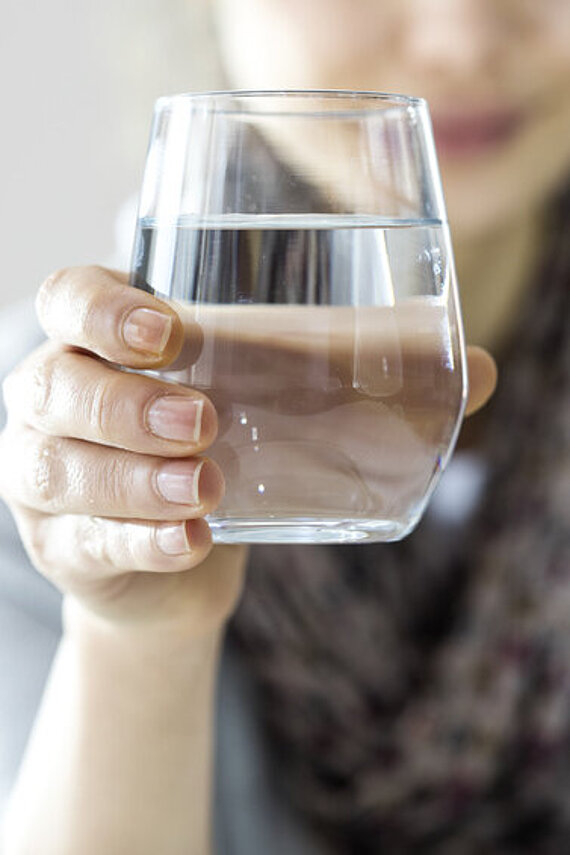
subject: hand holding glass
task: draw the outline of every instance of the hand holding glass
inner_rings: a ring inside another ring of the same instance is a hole
[[[465,356],[450,241],[427,107],[421,99],[370,93],[330,92],[186,94],[162,99],[157,104],[141,197],[132,276],[133,284],[174,302],[185,328],[185,348],[176,362],[162,376],[205,392],[217,407],[220,433],[209,454],[225,472],[226,496],[209,521],[216,542],[349,542],[400,539],[416,525],[454,445],[466,400]]]

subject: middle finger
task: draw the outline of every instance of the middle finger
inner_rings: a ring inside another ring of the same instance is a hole
[[[217,431],[217,416],[214,406],[203,394],[188,388],[143,375],[124,372],[85,353],[74,351],[48,342],[33,353],[4,383],[4,395],[9,413],[26,424],[50,435],[79,439],[143,453],[178,457],[203,451],[213,442]]]

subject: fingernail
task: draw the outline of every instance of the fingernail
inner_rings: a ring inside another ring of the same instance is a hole
[[[188,463],[182,463],[177,461],[164,464],[157,476],[157,486],[163,498],[170,502],[188,505],[196,505],[200,504],[199,489],[199,480],[204,461],[200,461],[193,469],[189,469]]]
[[[151,309],[143,308],[137,308],[130,312],[123,324],[122,332],[125,343],[133,349],[155,355],[161,355],[169,339],[172,328],[172,319],[167,315]]]
[[[147,411],[147,426],[154,435],[169,440],[176,440],[197,443],[200,437],[203,406],[203,400],[171,395],[157,398]]]
[[[156,529],[156,543],[159,549],[164,553],[168,555],[181,555],[190,552],[190,547],[185,524],[168,525],[162,526]]]

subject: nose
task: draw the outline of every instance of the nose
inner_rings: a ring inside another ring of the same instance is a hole
[[[500,53],[501,41],[505,34],[496,11],[497,0],[445,0],[412,0],[405,4],[407,15],[404,38],[408,54],[415,66],[431,71],[465,76],[474,72],[489,72]]]

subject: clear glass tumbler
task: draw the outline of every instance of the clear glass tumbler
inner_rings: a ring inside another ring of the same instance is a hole
[[[131,284],[174,302],[185,327],[186,341],[181,357],[160,376],[205,392],[217,407],[220,434],[208,454],[219,463],[227,481],[224,502],[208,520],[216,542],[345,542],[397,540],[416,525],[454,445],[466,400],[465,354],[450,241],[427,104],[416,97],[341,91],[203,93],[162,98],[157,102],[140,202]]]

